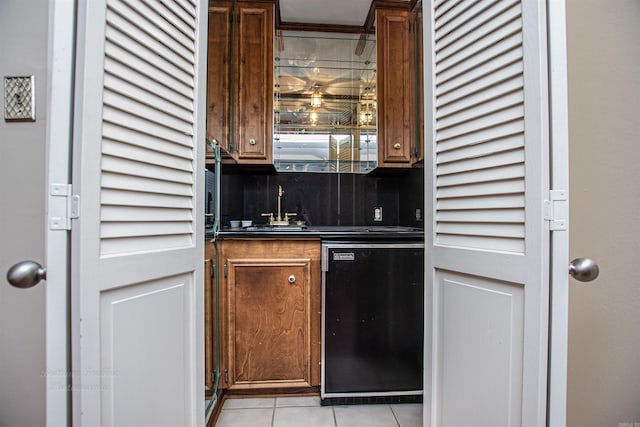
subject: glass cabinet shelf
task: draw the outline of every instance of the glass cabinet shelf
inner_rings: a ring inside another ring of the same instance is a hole
[[[352,34],[286,31],[277,31],[275,38],[276,51],[274,65],[274,161],[277,171],[301,170],[319,172],[334,172],[367,173],[376,166],[377,156],[376,131],[376,43],[374,34]]]

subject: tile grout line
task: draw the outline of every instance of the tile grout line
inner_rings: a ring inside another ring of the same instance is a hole
[[[396,422],[398,427],[402,427],[401,426],[396,414],[391,405],[389,405],[389,409],[390,409],[394,418]]]
[[[335,406],[332,405],[331,407],[333,416],[334,423],[334,427],[338,427],[337,422],[337,420],[335,412]]]
[[[276,401],[277,403],[277,396],[273,401],[272,414],[271,423],[271,427],[274,427],[275,419],[275,411],[277,406]]]

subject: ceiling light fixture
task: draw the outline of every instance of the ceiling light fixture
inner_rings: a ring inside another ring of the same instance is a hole
[[[319,91],[319,85],[314,85],[314,91],[311,97],[311,106],[314,108],[318,108],[321,106],[322,102],[322,96],[320,92]]]

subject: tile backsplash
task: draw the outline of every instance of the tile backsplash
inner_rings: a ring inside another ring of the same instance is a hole
[[[221,180],[221,222],[223,227],[229,226],[229,220],[251,219],[256,224],[267,223],[267,218],[261,216],[262,213],[277,213],[277,189],[280,184],[285,192],[282,198],[282,212],[297,213],[296,220],[305,220],[308,225],[397,225],[423,227],[423,220],[416,220],[416,209],[423,210],[423,169],[414,169],[390,175],[374,176],[354,174],[300,173],[293,172],[270,174],[225,173],[223,165]],[[374,207],[382,207],[383,217],[382,222],[374,222]]]

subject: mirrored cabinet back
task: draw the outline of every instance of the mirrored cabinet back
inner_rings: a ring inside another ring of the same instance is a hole
[[[374,2],[372,20],[358,31],[338,32],[335,26],[299,25],[292,29],[278,27],[278,14],[272,1],[240,1],[212,0],[209,10],[207,121],[207,138],[222,145],[223,162],[271,171],[292,172],[367,173],[388,168],[410,168],[422,161],[423,119],[420,91],[422,86],[421,23],[420,7],[410,8],[414,1]],[[213,154],[208,152],[208,161],[213,162]]]

